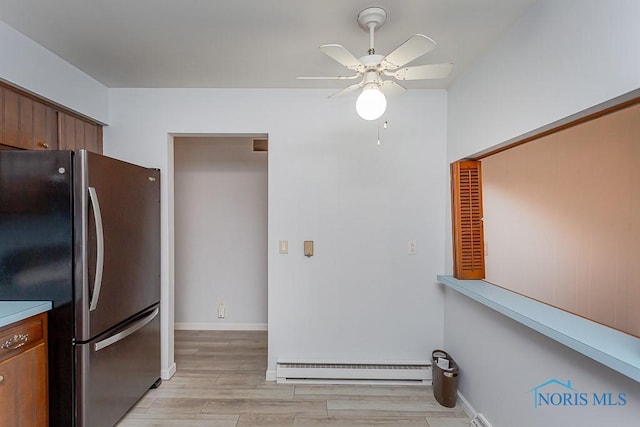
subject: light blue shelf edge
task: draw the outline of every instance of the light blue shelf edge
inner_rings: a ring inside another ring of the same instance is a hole
[[[459,280],[447,275],[438,275],[437,280],[444,285],[530,328],[594,360],[640,383],[640,339],[581,317],[556,308],[480,280]]]
[[[52,303],[49,301],[0,301],[0,328],[11,324],[42,313],[52,309]]]

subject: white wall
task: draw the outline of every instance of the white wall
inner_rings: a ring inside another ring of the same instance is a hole
[[[38,95],[58,104],[80,113],[102,123],[108,123],[108,90],[105,86],[44,48],[6,24],[0,20],[0,75],[0,79]]]
[[[570,426],[601,427],[605,426],[626,427],[637,427],[640,414],[640,387],[638,383],[543,335],[532,331],[525,326],[448,288],[446,292],[445,329],[445,347],[455,359],[460,368],[459,389],[475,410],[484,414],[494,427],[559,427]],[[551,379],[556,379],[564,383],[569,380],[576,392],[553,386],[541,389],[543,393],[587,393],[589,404],[584,406],[542,406],[535,409],[533,388]],[[626,406],[603,406],[593,405],[593,394],[612,393],[611,403],[618,403],[618,393],[625,393]]]
[[[640,3],[635,0],[559,0],[542,0],[530,9],[528,13],[462,76],[450,88],[448,160],[453,161],[483,151],[490,147],[638,88],[640,81],[640,56],[638,46],[640,34],[637,21],[640,11]]]
[[[389,101],[389,128],[381,131],[382,146],[376,146],[377,126],[356,116],[353,97],[326,99],[333,91],[320,90],[152,89],[112,89],[111,95],[111,126],[105,130],[105,154],[162,169],[162,290],[163,374],[172,370],[173,282],[169,239],[172,234],[173,166],[171,134],[269,134],[268,314],[269,336],[269,370],[274,370],[277,357],[306,357],[351,360],[427,359],[431,350],[442,345],[443,317],[443,298],[434,276],[445,267],[442,246],[445,231],[444,210],[446,195],[446,91],[412,90]],[[302,252],[303,240],[315,240],[315,256],[309,259]],[[278,255],[278,240],[289,240],[289,255]],[[407,255],[407,240],[417,240],[417,256]]]
[[[469,156],[557,120],[640,87],[640,27],[636,24],[640,11],[640,2],[633,0],[600,1],[594,0],[543,0],[538,3],[452,86],[449,92],[448,161]],[[638,384],[563,347],[448,289],[445,298],[445,345],[461,367],[460,389],[475,409],[486,414],[495,427],[520,427],[578,425],[595,427],[604,425],[635,426],[640,413]],[[626,407],[592,408],[579,407],[534,409],[529,389],[552,378],[570,381],[583,391],[607,390],[628,393],[629,403]],[[447,224],[447,267],[451,271],[451,250],[449,226]]]
[[[175,317],[176,327],[192,329],[265,329],[267,321],[267,158],[267,152],[253,152],[252,138],[209,138],[174,138],[175,274]],[[221,320],[217,316],[217,306],[223,302],[227,313]]]

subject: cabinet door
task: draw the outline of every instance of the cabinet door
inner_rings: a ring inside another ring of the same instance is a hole
[[[0,86],[0,147],[4,147],[4,94],[5,90],[4,88]]]
[[[31,149],[33,146],[33,106],[34,102],[29,98],[19,95],[18,96],[18,111],[17,142],[16,146],[25,149]]]
[[[58,131],[59,139],[58,141],[60,150],[74,150],[77,148],[82,148],[84,137],[80,126],[80,133],[76,128],[76,124],[80,122],[77,118],[62,112],[58,112]]]
[[[101,154],[103,150],[102,145],[102,126],[87,122],[84,123],[85,139],[85,148],[89,151]]]
[[[37,150],[54,150],[58,149],[56,111],[51,107],[37,101],[33,101],[33,142],[32,149]]]
[[[57,149],[57,137],[55,115],[54,109],[38,101],[7,88],[0,88],[1,109],[0,120],[0,143],[6,146],[24,149]]]
[[[47,373],[47,354],[45,342],[0,363],[0,427],[29,426],[48,426]]]
[[[61,149],[67,149],[71,150],[82,149],[102,154],[102,127],[98,125],[82,120],[76,117],[62,112],[58,112],[59,145]]]
[[[30,148],[26,147],[20,146],[19,141],[19,129],[20,99],[20,95],[17,93],[3,88],[3,111],[2,134],[2,144],[14,147],[23,148]]]
[[[0,363],[0,415],[0,427],[16,425],[18,409],[17,401],[18,389],[18,363],[15,357]]]

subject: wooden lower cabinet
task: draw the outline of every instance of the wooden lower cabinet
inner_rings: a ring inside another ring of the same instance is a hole
[[[0,328],[0,427],[46,427],[48,423],[48,402],[47,329],[46,312],[16,323]]]

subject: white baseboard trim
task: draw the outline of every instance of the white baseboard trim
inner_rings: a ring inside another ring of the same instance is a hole
[[[461,408],[470,419],[473,419],[478,413],[471,405],[461,392],[458,389],[457,393],[458,399],[458,404],[459,402]]]
[[[174,328],[176,330],[198,330],[241,331],[268,331],[268,324],[264,323],[175,323]]]
[[[167,369],[162,369],[161,372],[161,376],[162,380],[169,380],[176,372],[177,367],[175,363],[175,362]]]
[[[275,369],[268,369],[266,372],[265,380],[268,381],[275,382],[277,378],[276,371]]]

